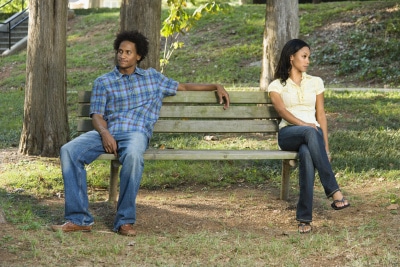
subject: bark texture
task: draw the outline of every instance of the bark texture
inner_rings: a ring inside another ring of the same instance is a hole
[[[120,31],[129,30],[137,30],[147,37],[149,41],[149,52],[147,56],[140,64],[140,68],[147,68],[152,67],[160,71],[160,40],[161,36],[160,32],[161,28],[161,0],[122,0],[120,12]]]
[[[66,33],[68,0],[41,1],[29,0],[29,21],[27,55],[26,68],[26,81],[24,111],[23,127],[20,140],[19,149],[20,153],[28,155],[37,155],[49,157],[57,157],[61,146],[69,140],[69,131],[66,98]]]
[[[298,1],[290,0],[267,0],[266,7],[266,14],[263,44],[263,50],[262,67],[260,81],[260,90],[266,90],[273,77],[276,66],[279,59],[280,53],[285,43],[291,39],[298,37],[299,31]]]

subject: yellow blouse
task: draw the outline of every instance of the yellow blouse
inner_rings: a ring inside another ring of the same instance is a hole
[[[316,110],[315,106],[316,104],[316,96],[324,92],[325,90],[323,82],[321,78],[319,77],[309,75],[303,72],[302,76],[302,80],[300,86],[296,85],[289,77],[285,86],[282,85],[279,79],[277,79],[271,82],[268,87],[268,92],[276,92],[280,94],[287,110],[293,114],[293,115],[307,123],[313,123],[319,126],[315,116]],[[279,129],[291,124],[286,121],[283,118],[279,125]]]

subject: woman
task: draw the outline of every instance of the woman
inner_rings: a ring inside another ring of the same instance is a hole
[[[331,207],[336,210],[343,209],[350,206],[349,202],[345,199],[340,190],[331,167],[326,116],[324,109],[324,86],[321,78],[308,75],[306,71],[309,65],[310,53],[310,47],[305,41],[294,39],[286,43],[282,50],[281,55],[274,76],[274,81],[268,86],[268,91],[273,104],[282,119],[279,125],[278,142],[280,149],[299,152],[299,180],[300,194],[297,207],[296,218],[299,222],[298,229],[300,233],[311,233],[313,194],[315,175],[315,169],[317,169],[325,193],[328,198],[332,197],[333,201]]]

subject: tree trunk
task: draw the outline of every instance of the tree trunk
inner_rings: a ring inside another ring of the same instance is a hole
[[[149,41],[149,51],[148,55],[140,64],[140,68],[145,68],[152,67],[160,71],[160,42],[161,34],[160,36],[161,24],[161,0],[122,0],[120,12],[120,31],[131,30],[137,30],[146,36]]]
[[[266,90],[270,82],[273,78],[275,69],[280,55],[281,50],[286,42],[293,38],[297,38],[299,31],[298,1],[288,0],[267,0],[266,9],[266,14],[264,34],[263,45],[263,50],[262,67],[260,81],[260,90]]]
[[[20,140],[19,148],[19,152],[28,155],[37,155],[49,157],[57,157],[61,146],[69,140],[69,131],[66,100],[66,35],[67,13],[68,1],[64,0],[43,1],[29,0],[29,24],[26,69],[26,82],[23,127]]]
[[[89,3],[89,7],[92,8],[99,8],[101,7],[100,0],[90,0]]]

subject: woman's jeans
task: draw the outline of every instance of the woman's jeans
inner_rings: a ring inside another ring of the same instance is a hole
[[[278,144],[282,150],[293,151],[298,151],[299,155],[299,183],[300,193],[296,215],[296,219],[301,222],[312,222],[313,194],[314,183],[315,177],[315,169],[317,169],[323,187],[326,195],[329,199],[339,188],[330,164],[325,148],[322,129],[318,128],[318,130],[308,126],[287,126],[279,129],[278,140]]]
[[[85,226],[94,224],[94,219],[89,210],[89,204],[87,190],[87,179],[85,165],[90,163],[96,159],[99,155],[106,153],[103,146],[101,137],[97,131],[90,131],[78,137],[61,147],[60,155],[61,159],[61,166],[64,183],[65,199],[65,219],[75,224]],[[119,160],[122,165],[120,172],[120,189],[116,216],[114,224],[114,231],[118,231],[119,227],[124,224],[133,224],[136,220],[136,198],[140,185],[144,164],[143,156],[148,144],[148,138],[144,133],[138,132],[130,132],[113,135],[116,141],[117,141]]]

